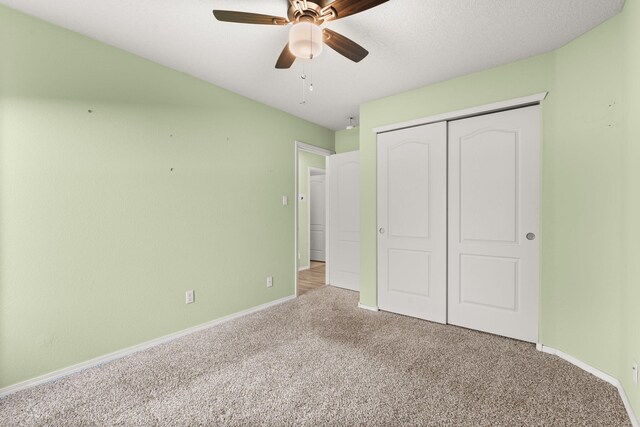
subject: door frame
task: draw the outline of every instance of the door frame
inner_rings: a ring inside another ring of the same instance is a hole
[[[533,95],[496,102],[477,106],[465,109],[453,111],[408,121],[383,126],[372,129],[373,133],[376,134],[376,152],[378,148],[377,135],[388,132],[440,122],[446,122],[488,114],[542,104],[542,102],[548,94],[548,92],[542,92]],[[379,285],[377,255],[378,249],[378,241],[377,236],[378,224],[376,224],[376,287],[375,291],[376,299],[376,305],[368,308],[375,311],[379,310],[378,303],[378,289]],[[540,297],[538,308],[538,322],[540,325],[541,319],[542,300]],[[377,174],[378,162],[376,157],[376,201],[378,197],[379,185],[377,181]],[[540,257],[539,269],[542,269],[542,257]],[[543,148],[542,134],[541,136],[541,155]],[[542,239],[540,242],[540,251],[542,247]],[[539,237],[542,238],[542,228]],[[540,284],[539,291],[540,293],[542,288]],[[540,342],[540,336],[537,341]]]
[[[298,218],[299,212],[299,181],[299,153],[302,151],[326,157],[336,154],[335,151],[319,147],[296,140],[294,143],[294,225],[294,269],[294,278],[293,282],[294,284],[293,295],[298,296],[298,254],[299,250],[298,237],[298,232],[299,222]],[[325,256],[327,260],[326,267],[329,268],[328,257],[328,251],[325,246]],[[329,226],[325,223],[325,233],[328,233]],[[325,171],[325,176],[328,174]],[[325,203],[325,210],[327,206]],[[325,278],[329,276],[326,274]]]
[[[327,173],[326,166],[325,164],[325,169],[309,166],[307,168],[307,181],[309,184],[309,190],[307,195],[308,205],[309,206],[308,213],[308,231],[308,248],[309,270],[311,267],[311,260],[310,256],[311,248],[311,224],[310,220],[311,208],[311,203],[312,201],[310,188],[311,176],[312,171],[320,171],[323,173],[317,175],[323,175],[325,178],[325,204],[324,215],[325,219],[324,223],[325,245],[325,265],[327,262],[327,239],[328,235],[327,230],[327,211],[326,207],[327,197],[326,177]],[[324,276],[327,277],[328,275]]]

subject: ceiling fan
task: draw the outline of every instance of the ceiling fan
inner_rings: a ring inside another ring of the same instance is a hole
[[[289,24],[293,24],[289,32],[289,41],[278,58],[275,67],[279,69],[289,69],[297,58],[312,59],[320,54],[324,43],[338,53],[355,62],[359,62],[367,56],[369,52],[361,46],[341,34],[326,28],[321,28],[322,24],[356,14],[372,8],[388,1],[387,0],[288,0],[289,6],[286,18],[275,16],[236,11],[220,10],[213,10],[214,17],[220,21],[237,23],[285,26]]]

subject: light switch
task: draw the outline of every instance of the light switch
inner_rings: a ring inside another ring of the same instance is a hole
[[[190,304],[194,303],[194,290],[187,290],[185,294],[185,302],[186,304]]]
[[[288,204],[288,197],[286,196],[282,196],[282,202],[283,206],[287,206]]]

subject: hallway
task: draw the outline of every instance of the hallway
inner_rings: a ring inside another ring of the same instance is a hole
[[[298,296],[302,295],[310,291],[321,288],[325,286],[325,262],[311,261],[311,268],[304,270],[298,272]]]

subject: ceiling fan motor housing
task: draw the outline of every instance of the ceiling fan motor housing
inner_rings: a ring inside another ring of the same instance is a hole
[[[324,2],[321,0],[316,1],[302,0],[293,0],[289,9],[288,10],[288,17],[291,22],[297,22],[305,20],[314,22],[318,25],[322,24],[326,18],[335,18],[336,14],[333,8],[324,6]]]

